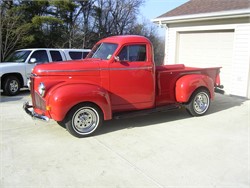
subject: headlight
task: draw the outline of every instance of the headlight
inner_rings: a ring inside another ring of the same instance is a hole
[[[38,87],[38,91],[41,96],[43,97],[45,93],[45,88],[46,90],[44,83],[41,82]]]

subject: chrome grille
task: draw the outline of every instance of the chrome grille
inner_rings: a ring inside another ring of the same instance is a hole
[[[35,104],[34,102],[34,107],[42,110],[46,110],[46,103],[44,99],[36,92],[34,92],[34,100]]]
[[[36,108],[40,109],[41,110],[46,110],[46,101],[35,91],[34,87],[34,83],[35,79],[34,80],[34,76],[33,74],[30,78],[30,88],[32,99],[33,107]]]
[[[30,79],[30,91],[32,95],[34,91],[34,78],[32,77],[28,78]]]

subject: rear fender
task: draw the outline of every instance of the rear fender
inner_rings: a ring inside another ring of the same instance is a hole
[[[111,119],[112,117],[111,107],[109,95],[107,91],[103,88],[95,85],[89,84],[84,84],[76,83],[74,84],[62,85],[53,89],[48,93],[48,97],[47,110],[49,110],[50,115],[54,120],[58,121],[62,121],[71,108],[80,103],[86,102],[90,102],[95,104],[102,110],[104,117],[105,120]]]
[[[214,95],[214,85],[213,81],[209,76],[198,74],[193,74],[189,75],[186,75],[178,79],[176,83],[175,94],[176,92],[176,101],[182,103],[188,102],[193,92],[197,89],[202,87],[208,89],[208,90],[210,94],[210,97],[213,101]]]

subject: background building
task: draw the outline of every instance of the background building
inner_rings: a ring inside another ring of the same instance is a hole
[[[206,67],[217,66],[223,67],[221,70],[221,82],[225,87],[225,93],[250,98],[250,14],[250,0],[191,0],[186,3],[154,19],[152,21],[166,28],[165,43],[165,64],[184,64],[188,66]]]

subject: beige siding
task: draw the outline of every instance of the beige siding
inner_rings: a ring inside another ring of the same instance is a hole
[[[250,25],[244,25],[242,26],[237,26],[235,29],[234,50],[233,57],[232,74],[231,81],[233,86],[231,91],[230,94],[235,95],[242,96],[250,98],[249,88],[249,81],[250,77],[249,73],[250,55]]]

